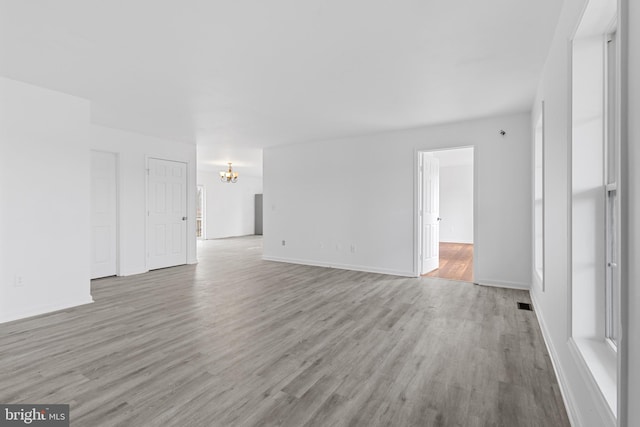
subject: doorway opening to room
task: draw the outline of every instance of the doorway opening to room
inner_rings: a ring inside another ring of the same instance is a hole
[[[118,234],[118,159],[117,153],[91,150],[91,201],[90,206],[91,240],[91,249],[90,278],[94,279],[118,275],[119,271],[118,258],[118,247],[119,243]]]
[[[418,222],[418,268],[421,276],[442,278],[452,280],[473,282],[474,265],[474,147],[460,147],[459,148],[425,151],[418,151],[418,191],[417,200],[418,210],[417,214]]]

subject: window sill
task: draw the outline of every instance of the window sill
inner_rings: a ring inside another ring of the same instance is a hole
[[[598,386],[613,416],[617,413],[617,356],[615,351],[603,340],[580,338],[573,338],[577,348],[593,378]]]

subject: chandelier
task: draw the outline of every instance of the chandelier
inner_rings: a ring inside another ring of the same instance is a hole
[[[224,171],[220,171],[220,179],[222,182],[231,183],[236,183],[238,179],[238,173],[232,171],[232,163],[230,162],[227,164],[229,165],[228,170]]]

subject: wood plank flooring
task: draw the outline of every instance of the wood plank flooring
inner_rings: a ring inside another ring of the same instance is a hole
[[[473,282],[473,244],[440,242],[439,247],[440,260],[439,261],[439,268],[424,275],[427,277],[435,277],[453,280]]]
[[[260,236],[202,242],[197,266],[182,266],[130,277],[96,280],[92,285],[94,304],[0,325],[0,403],[69,403],[72,426],[465,426],[569,426],[553,370],[533,312],[517,310],[516,301],[531,302],[525,291],[484,287],[462,282],[456,287],[441,279],[399,277],[262,261]]]

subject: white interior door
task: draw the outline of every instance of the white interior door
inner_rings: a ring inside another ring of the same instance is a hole
[[[186,163],[150,158],[148,164],[148,246],[148,269],[154,269],[186,264],[187,258],[186,252],[187,228],[187,167]]]
[[[116,155],[112,153],[92,151],[91,156],[91,279],[116,275],[117,271],[117,179],[116,175],[117,165]]]
[[[439,262],[439,160],[428,153],[421,153],[422,158],[421,173],[421,185],[422,189],[421,202],[421,216],[422,220],[421,245],[421,274],[425,274],[438,268]]]

